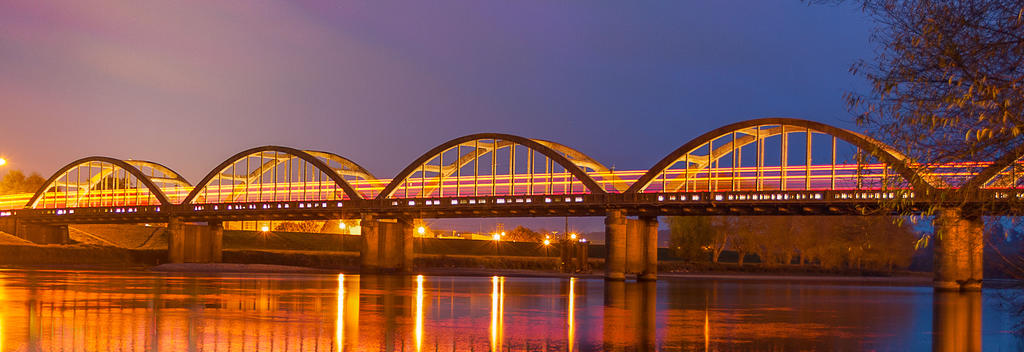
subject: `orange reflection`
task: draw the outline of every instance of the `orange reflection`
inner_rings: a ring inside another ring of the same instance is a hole
[[[982,325],[982,300],[980,292],[953,292],[935,291],[934,295],[933,308],[933,321],[932,350],[937,351],[982,351],[982,341],[981,337]]]
[[[417,275],[417,288],[415,310],[415,335],[416,351],[421,351],[422,345],[423,321],[423,306],[424,292],[423,285],[424,279],[423,275]]]
[[[335,343],[338,347],[338,351],[340,352],[345,350],[344,343],[345,339],[345,274],[338,274],[338,321],[335,325]]]
[[[574,314],[575,294],[574,289],[576,278],[572,276],[569,281],[569,292],[568,315],[568,351],[573,351],[575,342],[575,327]]]
[[[493,276],[492,279],[492,305],[491,310],[492,314],[491,319],[491,326],[490,330],[491,334],[491,351],[500,351],[503,340],[503,322],[504,284],[504,277]]]
[[[710,332],[709,317],[709,312],[707,307],[705,307],[704,328],[704,341],[705,351],[709,351]]]

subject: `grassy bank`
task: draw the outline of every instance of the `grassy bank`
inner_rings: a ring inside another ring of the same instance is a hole
[[[158,264],[161,257],[165,256],[162,251],[144,250],[131,250],[113,247],[89,245],[42,245],[20,244],[2,244],[0,248],[0,265],[33,266],[95,266],[133,268]]]

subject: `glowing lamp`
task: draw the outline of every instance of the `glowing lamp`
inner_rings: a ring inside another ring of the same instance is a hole
[[[259,229],[263,232],[268,232],[269,230],[269,226],[263,226]]]
[[[340,222],[339,225],[339,229],[343,230],[347,227],[346,226],[344,222]]]
[[[418,234],[422,235],[425,234],[425,227],[421,226],[420,225],[417,229]]]
[[[570,236],[570,238],[574,240],[577,239],[577,235],[575,233],[571,233]]]
[[[546,239],[543,242],[544,245],[546,246],[550,245],[550,240]]]
[[[501,235],[496,233],[492,236],[492,239],[495,241],[499,241],[501,239]]]
[[[0,166],[2,166],[6,164],[6,160],[2,158],[0,158]]]

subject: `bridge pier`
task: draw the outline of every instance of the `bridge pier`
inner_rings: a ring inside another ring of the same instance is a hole
[[[645,216],[634,219],[627,219],[623,210],[614,209],[608,210],[605,222],[606,226],[606,280],[624,280],[626,274],[636,274],[638,280],[657,280],[657,235],[658,221],[656,216]]]
[[[639,220],[641,224],[641,237],[644,250],[643,257],[644,266],[638,276],[639,280],[653,281],[657,279],[658,251],[658,221],[657,217],[641,217]]]
[[[168,262],[173,263],[185,263],[185,258],[184,250],[185,246],[184,223],[180,217],[169,217],[167,225],[168,257]]]
[[[373,272],[378,270],[380,265],[379,258],[379,249],[380,245],[379,236],[379,224],[373,215],[363,215],[360,224],[361,237],[360,258],[360,262],[361,270],[367,272]]]
[[[606,214],[605,225],[606,248],[605,269],[605,279],[620,281],[625,279],[626,263],[626,253],[627,229],[626,218],[623,210],[619,209],[609,209]]]
[[[25,223],[21,223],[16,226],[14,235],[21,238],[37,244],[66,244],[70,243],[69,229],[69,225],[50,225]]]
[[[362,239],[362,245],[360,253],[362,270],[367,272],[386,271],[411,272],[413,268],[414,251],[413,222],[409,219],[376,219],[371,215],[364,215],[361,223]]]
[[[209,245],[210,251],[210,262],[219,263],[223,262],[223,233],[224,227],[222,221],[210,221],[208,224],[210,235],[210,241]]]
[[[934,224],[934,280],[933,285],[936,290],[953,290],[976,291],[982,288],[983,272],[984,224],[981,216],[965,215],[961,208],[940,208],[936,214]]]
[[[168,262],[173,263],[199,263],[222,262],[223,237],[223,223],[219,221],[210,222],[207,226],[185,224],[180,217],[171,217],[168,221],[167,231],[168,239]]]

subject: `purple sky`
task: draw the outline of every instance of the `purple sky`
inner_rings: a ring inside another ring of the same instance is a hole
[[[143,1],[69,1],[56,4],[32,0],[0,1],[0,154],[9,160],[9,167],[48,175],[71,160],[91,155],[154,160],[166,164],[194,182],[227,157],[251,146],[274,144],[331,151],[353,159],[381,177],[391,177],[426,150],[449,139],[474,132],[501,132],[557,141],[576,148],[616,169],[645,169],[690,138],[726,123],[766,116],[800,117],[852,128],[842,100],[843,91],[867,89],[865,83],[847,72],[854,59],[871,57],[868,19],[853,6],[809,6],[800,1],[501,1]]]

